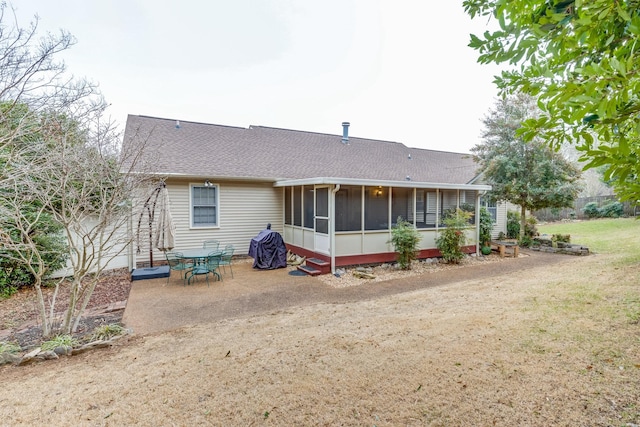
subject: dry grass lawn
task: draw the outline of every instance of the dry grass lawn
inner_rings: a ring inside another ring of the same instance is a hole
[[[628,254],[603,253],[583,258],[566,257],[563,262],[519,275],[486,277],[365,302],[336,305],[325,304],[187,328],[163,334],[134,338],[111,349],[19,368],[1,367],[0,425],[111,426],[133,425],[292,426],[322,425],[331,426],[634,426],[640,424],[640,295],[638,260],[630,262]],[[629,229],[637,236],[640,223],[630,223]]]

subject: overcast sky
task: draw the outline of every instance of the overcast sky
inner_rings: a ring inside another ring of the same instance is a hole
[[[341,135],[343,121],[351,122],[351,136],[402,142],[408,146],[465,153],[480,140],[481,119],[493,105],[497,92],[492,82],[497,67],[476,64],[477,54],[467,46],[470,33],[484,32],[486,21],[471,21],[464,13],[460,1],[390,0],[220,0],[199,1],[131,0],[90,1],[82,0],[33,0],[13,2],[20,24],[25,28],[36,12],[40,17],[40,31],[69,30],[79,41],[64,57],[70,72],[98,83],[104,96],[111,104],[110,115],[124,126],[127,113],[242,127],[258,125]]]

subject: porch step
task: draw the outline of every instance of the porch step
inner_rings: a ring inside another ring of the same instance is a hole
[[[329,274],[331,271],[331,266],[330,262],[322,260],[323,259],[313,258],[309,258],[305,261],[307,266],[320,271],[320,274]]]
[[[298,267],[297,265],[297,270],[302,271],[309,275],[314,276],[320,275],[321,271],[313,267],[306,265],[299,265]]]

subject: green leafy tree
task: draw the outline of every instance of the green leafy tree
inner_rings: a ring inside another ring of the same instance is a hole
[[[579,182],[580,172],[574,165],[564,159],[561,154],[553,151],[545,142],[538,138],[526,142],[517,132],[522,122],[537,114],[537,108],[534,100],[528,96],[520,94],[506,97],[496,102],[496,107],[483,119],[484,127],[482,142],[473,148],[474,158],[479,165],[486,181],[493,186],[489,196],[493,200],[511,202],[521,207],[521,219],[520,236],[524,235],[526,219],[526,210],[571,206],[580,191]]]
[[[504,64],[506,70],[495,80],[502,94],[521,92],[536,97],[542,113],[523,122],[519,134],[527,141],[540,138],[556,148],[565,142],[574,143],[582,154],[581,161],[586,161],[585,168],[605,166],[605,181],[611,181],[619,197],[625,200],[640,200],[640,127],[637,122],[640,115],[640,48],[640,2],[603,0],[539,0],[529,1],[491,0],[465,0],[462,5],[472,18],[495,18],[498,28],[480,35],[472,35],[470,44],[479,54],[479,62]]]
[[[417,256],[419,247],[419,243],[421,238],[420,234],[413,225],[413,224],[399,217],[398,217],[396,225],[393,226],[391,233],[392,233],[392,237],[390,241],[394,246],[395,251],[398,253],[397,257],[397,261],[401,269],[411,269],[411,263]]]

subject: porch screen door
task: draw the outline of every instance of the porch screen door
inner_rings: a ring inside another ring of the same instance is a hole
[[[329,232],[329,223],[330,219],[329,214],[329,187],[315,187],[315,226],[314,241],[315,251],[325,254],[329,254],[330,243]]]

